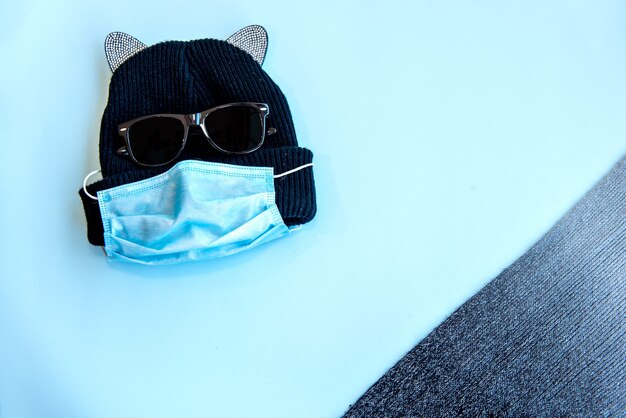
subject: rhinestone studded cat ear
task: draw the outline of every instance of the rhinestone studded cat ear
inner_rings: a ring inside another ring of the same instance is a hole
[[[226,39],[227,42],[243,50],[253,57],[261,66],[263,64],[267,50],[268,44],[268,38],[266,30],[261,25],[251,25],[241,29]]]
[[[113,72],[125,61],[129,58],[147,47],[145,44],[130,35],[123,32],[111,32],[105,39],[105,54],[111,70]]]

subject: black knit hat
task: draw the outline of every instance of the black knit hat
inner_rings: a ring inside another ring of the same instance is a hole
[[[287,100],[279,88],[261,67],[267,44],[267,35],[261,26],[248,26],[225,41],[213,39],[187,41],[168,41],[148,47],[128,35],[117,32],[108,36],[105,47],[113,74],[110,84],[108,102],[102,119],[100,135],[100,162],[103,180],[87,186],[87,191],[93,195],[99,191],[120,185],[145,179],[162,173],[181,160],[192,159],[248,166],[273,167],[276,174],[312,162],[311,150],[299,147]],[[204,139],[190,137],[182,155],[170,165],[154,168],[145,168],[134,163],[131,159],[116,152],[125,142],[118,132],[118,124],[142,116],[161,113],[192,114],[219,105],[236,102],[259,102],[268,104],[270,111],[266,125],[276,129],[276,133],[266,137],[262,147],[253,153],[242,155],[221,154],[210,147]],[[291,226],[307,223],[314,217],[316,210],[315,190],[312,170],[301,170],[275,181],[276,203],[286,225]],[[98,203],[80,190],[88,222],[88,239],[93,245],[103,245],[103,231]]]

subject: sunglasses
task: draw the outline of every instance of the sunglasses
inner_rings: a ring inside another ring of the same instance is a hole
[[[269,105],[262,103],[241,102],[221,105],[193,114],[186,115],[174,114],[158,114],[140,117],[118,125],[118,133],[124,137],[126,145],[117,150],[117,154],[129,156],[136,163],[143,166],[154,167],[165,165],[175,160],[181,153],[185,146],[190,126],[199,126],[213,148],[222,153],[229,154],[243,154],[250,153],[261,147],[266,135],[271,135],[277,131],[273,127],[266,131],[266,119],[269,113]]]

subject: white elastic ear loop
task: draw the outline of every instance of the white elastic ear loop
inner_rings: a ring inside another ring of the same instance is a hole
[[[97,198],[89,193],[86,188],[87,182],[90,177],[101,172],[101,170],[94,170],[86,175],[83,182],[83,190],[86,195],[92,199],[97,200]],[[314,166],[314,163],[308,163],[283,173],[279,174],[273,176],[273,178],[279,178],[293,173],[301,170],[305,168]]]
[[[308,163],[290,170],[286,172],[279,174],[274,175],[273,178],[279,178],[293,173],[301,170],[308,167],[311,167],[315,164],[311,163]]]
[[[98,200],[97,197],[96,197],[92,195],[87,191],[86,186],[88,179],[92,176],[101,172],[101,170],[94,170],[86,175],[83,182],[83,190],[86,195],[91,198],[95,200]]]

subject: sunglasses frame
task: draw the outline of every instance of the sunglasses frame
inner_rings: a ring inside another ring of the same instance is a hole
[[[214,148],[218,151],[225,154],[247,154],[255,151],[261,147],[264,142],[266,136],[273,134],[277,131],[273,127],[266,131],[266,120],[269,113],[269,104],[253,102],[235,102],[216,106],[200,112],[189,114],[158,114],[148,115],[136,118],[118,125],[118,132],[124,139],[126,145],[117,150],[118,155],[128,155],[136,164],[147,167],[157,167],[169,164],[177,159],[185,148],[190,126],[199,126],[210,144]],[[253,149],[238,152],[228,151],[218,146],[209,135],[204,124],[206,117],[215,111],[230,107],[241,106],[243,105],[257,109],[261,117],[262,129],[262,135],[259,144]],[[180,120],[183,125],[184,131],[181,147],[177,153],[173,158],[166,162],[158,164],[146,164],[141,162],[136,159],[132,151],[131,143],[132,141],[129,137],[130,127],[141,120],[164,117]]]

